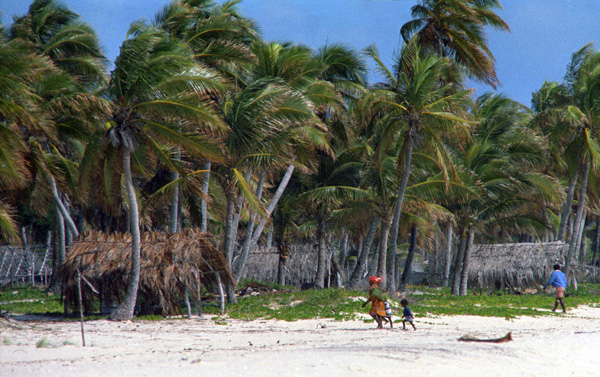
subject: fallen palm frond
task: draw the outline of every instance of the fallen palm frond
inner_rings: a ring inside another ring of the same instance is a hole
[[[200,301],[201,286],[215,287],[219,280],[226,286],[235,284],[230,267],[223,254],[216,249],[211,241],[211,235],[191,229],[187,229],[180,233],[151,232],[142,234],[141,245],[141,267],[139,291],[139,297],[144,302],[158,305],[163,314],[180,314],[180,303],[187,290],[191,300]],[[123,297],[131,268],[132,239],[130,234],[107,234],[99,232],[89,232],[72,244],[66,260],[60,271],[65,299],[73,305],[77,302],[77,270],[99,291],[103,301],[118,301]],[[82,285],[84,305],[89,308],[92,301],[96,298],[89,287]]]

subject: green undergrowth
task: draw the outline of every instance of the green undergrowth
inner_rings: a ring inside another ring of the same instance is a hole
[[[420,287],[412,287],[413,289],[407,291],[407,298],[410,302],[410,306],[413,312],[431,316],[444,315],[468,315],[502,317],[509,319],[521,316],[559,315],[550,311],[554,305],[554,293],[532,294],[510,294],[498,293],[482,294],[471,292],[466,296],[451,296],[449,288],[439,289],[428,289]],[[571,286],[567,291],[564,301],[568,310],[581,305],[590,305],[600,307],[600,284],[584,284],[579,286],[576,292]]]
[[[367,296],[367,292],[337,289],[311,290],[302,291],[294,287],[265,284],[253,281],[245,281],[240,284],[239,290],[243,295],[239,296],[236,304],[226,304],[226,316],[221,316],[217,296],[203,302],[203,315],[212,316],[220,324],[226,324],[227,318],[247,320],[272,319],[290,321],[319,318],[329,318],[340,321],[362,318],[368,313],[368,307],[361,307]],[[406,294],[410,307],[417,317],[433,317],[443,315],[468,315],[502,317],[508,320],[522,316],[562,315],[550,311],[554,304],[554,296],[552,292],[540,294],[524,294],[520,295],[499,293],[482,294],[478,292],[469,291],[468,296],[452,296],[448,288],[437,288],[417,286],[408,286]],[[32,287],[0,288],[0,310],[13,313],[61,316],[63,312],[63,306],[58,296],[47,297],[42,288]],[[600,284],[581,284],[576,292],[571,286],[567,291],[565,301],[568,311],[580,305],[589,305],[600,308]],[[137,320],[156,321],[165,317],[154,315],[136,317]],[[395,317],[401,316],[399,300],[392,300]],[[86,315],[85,319],[99,319],[104,317]]]
[[[63,306],[59,295],[47,296],[43,288],[39,287],[0,287],[0,312],[8,311],[12,313],[39,315],[62,315],[63,311]]]

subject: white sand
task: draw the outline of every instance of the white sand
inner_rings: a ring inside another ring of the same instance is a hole
[[[226,320],[226,325],[220,325],[210,318],[177,319],[154,322],[113,322],[102,320],[85,322],[86,347],[81,346],[80,323],[75,321],[0,321],[0,376],[261,376],[501,376],[600,376],[600,308],[582,307],[569,311],[568,315],[555,315],[536,318],[526,317],[509,320],[474,316],[430,317],[416,316],[417,331],[402,331],[400,322],[394,329],[374,330],[374,324],[360,321],[337,322],[329,320],[307,320],[294,322]],[[456,339],[465,334],[486,338],[503,336],[511,330],[515,341],[503,344],[460,342]],[[35,344],[44,338],[50,343],[51,347],[37,348]]]

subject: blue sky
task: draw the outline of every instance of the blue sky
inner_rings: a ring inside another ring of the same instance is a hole
[[[510,25],[511,33],[488,30],[489,46],[496,59],[496,69],[502,85],[497,90],[526,105],[530,105],[531,93],[540,88],[545,80],[561,81],[572,53],[591,41],[600,49],[600,0],[500,0],[504,9],[497,12]],[[394,52],[398,50],[400,42],[399,30],[402,25],[410,19],[410,7],[416,4],[418,0],[244,0],[239,6],[244,15],[255,20],[265,40],[291,41],[317,48],[326,44],[341,43],[359,50],[375,43],[385,64],[391,64]],[[108,58],[113,61],[117,55],[130,23],[141,18],[150,19],[170,0],[62,0],[64,4],[81,15],[83,19],[95,28]],[[26,13],[31,0],[0,0],[0,9],[3,25],[12,22],[12,16]],[[482,84],[471,83],[478,95],[493,89]],[[378,77],[371,73],[370,82],[376,81]]]

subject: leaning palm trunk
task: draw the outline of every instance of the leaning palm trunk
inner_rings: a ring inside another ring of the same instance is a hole
[[[387,265],[387,251],[389,232],[391,225],[390,221],[389,216],[384,217],[381,224],[380,231],[379,245],[378,264],[376,275],[382,277],[384,280],[381,287],[386,287],[387,285],[389,291],[395,291],[393,281],[391,285],[387,283],[388,276]],[[394,266],[391,263],[390,266]]]
[[[226,213],[224,233],[223,242],[223,250],[228,261],[230,265],[232,264],[233,254],[233,245],[235,240],[233,238],[233,232],[235,205],[234,195],[232,191],[228,190],[226,194]]]
[[[50,187],[53,199],[54,202],[61,214],[64,219],[65,223],[69,228],[75,237],[79,237],[79,233],[76,226],[69,213],[65,207],[61,199],[56,184],[54,177],[51,175],[49,175],[48,180]]]
[[[239,223],[242,211],[242,207],[244,200],[244,195],[238,195],[235,207],[233,223],[232,228],[232,239],[234,240],[230,246],[231,248],[230,252],[232,256],[232,261],[235,256],[234,254],[236,243],[238,233]],[[247,183],[250,180],[252,172],[251,166],[246,172],[245,177],[244,177]]]
[[[366,267],[367,258],[371,248],[372,243],[375,237],[380,220],[379,216],[375,216],[372,220],[370,226],[358,257],[356,265],[350,278],[348,284],[351,287],[357,287],[359,284],[359,280],[361,279]]]
[[[205,198],[208,196],[211,164],[211,161],[207,159],[204,164],[203,170],[205,170],[201,188],[202,190],[203,196],[201,199],[200,207],[201,213],[201,232],[207,232],[208,220],[207,202]]]
[[[577,174],[573,173],[569,179],[569,184],[568,188],[567,195],[561,214],[561,219],[557,236],[557,241],[562,241],[565,239],[565,235],[568,222],[569,216],[572,210],[572,203],[575,191],[577,180]]]
[[[237,276],[241,276],[244,270],[248,253],[255,248],[269,218],[273,212],[289,181],[295,168],[295,165],[289,165],[281,181],[266,210],[266,216],[261,219],[256,229],[253,233],[248,243],[245,241],[240,252],[239,263],[236,270],[238,271]]]
[[[584,211],[587,186],[590,168],[590,162],[588,158],[584,163],[583,174],[580,187],[579,194],[577,209],[576,214],[574,221],[574,227],[573,236],[570,241],[569,248],[566,260],[565,267],[565,272],[568,276],[574,258],[579,241],[577,236],[579,233],[579,229],[582,224],[582,219]]]
[[[447,225],[447,235],[446,233],[447,242],[446,246],[445,265],[443,283],[444,286],[448,286],[449,282],[449,278],[451,265],[452,252],[453,234],[453,225],[449,222]]]
[[[465,247],[464,258],[463,258],[461,278],[460,289],[460,296],[466,296],[467,294],[468,277],[470,257],[471,253],[474,236],[474,230],[470,230],[468,238],[467,243]]]
[[[391,228],[390,240],[391,238],[390,253],[397,254],[397,243],[401,213],[403,204],[403,199],[407,188],[410,175],[411,164],[414,145],[415,131],[411,123],[406,134],[405,149],[404,168],[399,186]]]
[[[55,208],[55,230],[54,245],[55,247],[52,260],[52,273],[49,286],[46,290],[46,292],[59,293],[61,288],[59,277],[60,266],[64,263],[66,255],[65,236],[65,223],[61,212],[56,205]]]
[[[411,229],[411,234],[408,254],[406,259],[404,269],[400,281],[400,292],[405,292],[406,287],[407,283],[410,279],[412,268],[412,264],[414,256],[416,250],[417,230],[416,226],[414,224]]]
[[[125,295],[120,305],[109,315],[109,319],[114,320],[129,320],[133,318],[135,306],[137,298],[140,276],[140,263],[141,245],[138,204],[132,178],[131,167],[131,152],[128,148],[124,148],[123,155],[123,163],[125,184],[130,207],[131,221],[132,247],[132,260],[130,274],[126,289]]]
[[[465,251],[467,242],[467,236],[465,232],[461,230],[460,235],[460,239],[456,257],[455,259],[454,268],[453,280],[452,287],[452,295],[460,295],[460,281],[462,274],[462,268],[464,256]]]
[[[233,269],[236,282],[240,282],[239,281],[244,272],[244,268],[247,258],[249,252],[250,244],[255,225],[256,215],[257,214],[253,214],[246,230],[245,236],[238,259],[237,259]],[[256,196],[259,201],[261,200],[264,185],[264,181],[266,176],[266,171],[264,168],[260,176],[257,186],[256,192]]]

